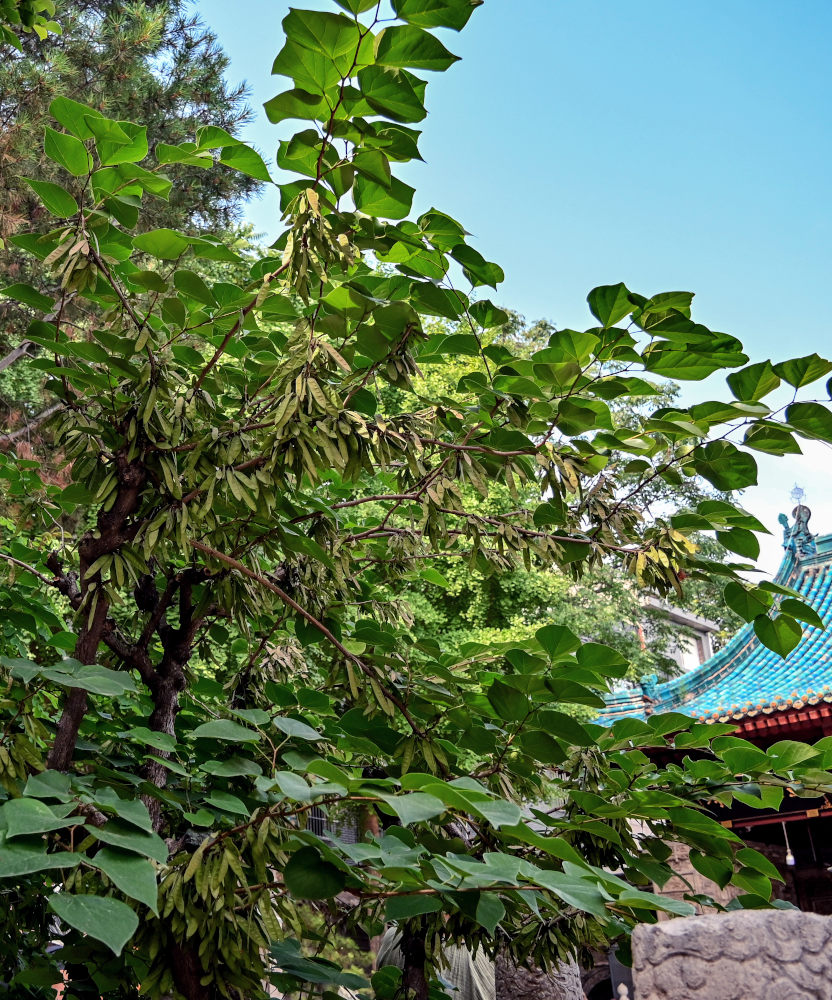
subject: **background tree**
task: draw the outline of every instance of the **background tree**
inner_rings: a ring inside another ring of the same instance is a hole
[[[137,0],[128,4],[107,0],[71,0],[60,7],[61,34],[55,35],[32,32],[21,35],[20,50],[5,45],[0,70],[0,245],[7,243],[0,260],[0,284],[23,281],[41,285],[46,275],[33,275],[25,254],[18,253],[8,238],[20,229],[41,230],[50,220],[26,179],[54,180],[58,167],[44,153],[43,134],[51,101],[58,96],[81,100],[116,120],[141,121],[154,143],[173,144],[194,139],[197,128],[210,123],[235,134],[250,116],[243,85],[230,85],[226,78],[228,59],[211,31],[188,9],[184,0]],[[121,222],[128,228],[182,227],[216,229],[236,222],[244,199],[256,190],[257,180],[233,170],[205,171],[183,165],[179,182],[166,199],[150,204],[140,217],[127,197],[120,205]],[[31,314],[8,300],[0,308],[0,355],[18,346]],[[23,375],[9,373],[4,380],[3,400],[9,405],[31,401],[33,388]]]
[[[84,101],[115,120],[140,120],[155,144],[175,144],[195,138],[197,128],[210,123],[235,134],[250,116],[243,85],[232,85],[225,79],[229,61],[216,39],[183,0],[121,3],[110,0],[71,0],[60,7],[61,34],[45,36],[44,31],[21,34],[19,51],[7,44],[0,67],[0,248],[0,286],[23,281],[48,292],[48,275],[33,270],[26,254],[18,251],[8,238],[22,229],[39,231],[50,225],[49,217],[26,179],[53,181],[61,169],[44,152],[43,136],[51,101],[58,96]],[[138,231],[161,227],[215,230],[236,224],[243,201],[257,190],[257,180],[237,171],[221,169],[210,173],[182,164],[177,183],[166,199],[154,199],[139,216],[128,192],[118,203],[122,225]],[[19,431],[18,441],[35,445],[38,456],[48,460],[51,444],[38,438],[38,419],[47,409],[41,397],[42,376],[18,360],[38,351],[23,338],[32,314],[30,305],[6,299],[0,303],[0,409],[8,432]],[[85,325],[69,302],[65,318]]]
[[[578,635],[594,637],[618,650],[630,661],[629,681],[655,672],[661,677],[674,676],[680,669],[673,653],[686,631],[669,620],[664,610],[645,599],[645,595],[613,560],[597,566],[578,579],[532,559],[527,567],[484,560],[476,569],[455,558],[437,559],[405,590],[416,634],[462,653],[466,644],[501,643],[532,635],[544,620],[568,627]],[[743,622],[724,602],[718,579],[697,573],[672,600],[673,604],[716,622],[714,639],[717,649]],[[639,494],[646,510],[667,516],[695,509],[698,502],[723,497],[699,477],[656,480]],[[545,319],[529,324],[521,314],[508,310],[503,324],[485,332],[483,343],[507,347],[518,357],[529,358],[547,346],[557,327]],[[461,403],[457,388],[460,380],[473,369],[486,373],[482,359],[464,358],[453,361],[443,358],[443,364],[425,364],[412,381],[417,390]],[[649,420],[656,407],[672,405],[679,391],[673,384],[657,380],[643,387],[647,394],[613,400],[609,410],[615,423],[626,428]],[[505,515],[519,506],[536,506],[537,484],[512,496],[506,487],[492,483],[487,499],[468,486],[465,501],[484,515]],[[695,542],[709,559],[725,562],[732,554],[716,540],[702,534]],[[426,327],[433,336],[456,336],[463,327],[457,322],[435,319]],[[401,398],[401,390],[387,386],[381,397],[390,405]],[[624,466],[628,457],[618,454],[613,459]],[[630,477],[626,472],[620,475],[623,483]]]
[[[754,450],[788,451],[797,435],[832,440],[832,412],[822,401],[796,398],[782,414],[763,401],[783,380],[800,390],[832,370],[821,357],[750,365],[737,340],[692,321],[690,292],[643,296],[618,283],[590,292],[591,329],[556,331],[531,354],[487,340],[506,316],[477,290],[502,281],[502,271],[468,243],[463,225],[435,208],[410,221],[413,192],[394,172],[417,154],[426,83],[416,73],[446,70],[455,59],[431,29],[465,27],[477,0],[338,0],[338,10],[291,10],[274,70],[292,84],[266,105],[273,122],[300,118],[303,127],[280,145],[278,162],[296,178],[281,186],[286,231],[243,279],[204,280],[195,260],[241,263],[240,255],[214,234],[126,225],[123,206],[169,196],[177,166],[216,170],[215,158],[254,177],[267,171],[257,152],[210,125],[179,147],[148,146],[141,130],[63,96],[52,102],[48,154],[66,172],[33,188],[54,221],[48,232],[12,237],[54,280],[54,296],[18,282],[4,294],[43,306],[27,335],[39,347],[70,483],[43,482],[38,464],[0,452],[0,481],[16,526],[3,536],[0,617],[2,643],[0,879],[15,907],[0,911],[0,937],[16,988],[44,995],[65,965],[70,995],[184,997],[188,1000],[264,997],[266,981],[285,991],[310,986],[427,1000],[441,942],[461,941],[543,964],[619,938],[660,910],[690,914],[694,905],[652,893],[671,875],[668,842],[684,842],[708,877],[743,888],[739,905],[766,905],[772,867],[707,812],[740,796],[775,809],[785,793],[810,796],[832,791],[829,749],[786,742],[763,752],[676,714],[584,726],[564,709],[603,706],[602,695],[629,667],[617,650],[554,624],[465,656],[414,635],[397,597],[433,559],[546,565],[578,578],[616,558],[641,588],[678,593],[685,574],[724,575],[728,601],[768,646],[785,656],[817,614],[781,586],[744,584],[731,566],[701,558],[690,535],[707,530],[750,550],[760,525],[729,500],[705,499],[692,511],[663,515],[644,502],[656,483],[700,476],[724,493],[754,482]],[[377,933],[385,919],[401,922],[405,970],[384,969],[369,982],[302,953],[301,940],[322,934],[307,918],[310,905]],[[727,367],[732,398],[687,408],[663,405],[633,423],[614,421],[608,400],[644,397],[647,379],[699,379]],[[358,808],[374,814],[379,832],[358,844],[323,834],[310,816]],[[463,364],[453,394],[416,384],[419,369]],[[517,498],[514,510],[486,512],[470,500],[498,488]],[[467,321],[452,333],[429,333],[423,315]],[[69,300],[88,317],[83,340],[65,322]],[[651,762],[654,748],[688,752],[666,768]],[[58,936],[58,958],[43,946]]]

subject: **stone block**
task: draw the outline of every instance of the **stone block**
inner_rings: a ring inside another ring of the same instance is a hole
[[[774,910],[750,910],[670,920],[635,928],[632,939],[635,1000],[808,1000],[832,1000],[832,917],[794,911]]]

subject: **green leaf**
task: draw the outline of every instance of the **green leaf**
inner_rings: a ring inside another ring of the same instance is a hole
[[[113,813],[117,816],[131,825],[149,833],[153,832],[152,821],[146,806],[140,799],[128,798],[122,798],[112,789],[104,787],[95,793],[94,802],[106,813]]]
[[[320,741],[322,738],[318,732],[302,721],[290,717],[278,716],[272,720],[274,726],[287,735],[293,737],[309,741]]]
[[[104,872],[117,888],[129,897],[143,903],[153,912],[158,915],[158,887],[155,869],[150,861],[134,854],[107,847],[97,852],[90,860],[94,866]]]
[[[745,446],[764,453],[777,455],[802,453],[799,445],[792,433],[782,428],[762,423],[752,425],[747,431],[744,437]]]
[[[623,677],[627,670],[630,663],[623,656],[610,646],[598,643],[583,643],[577,652],[576,657],[579,664],[605,676],[614,677]]]
[[[389,187],[391,183],[391,172],[388,158],[379,150],[365,149],[357,152],[353,158],[353,165],[357,171],[384,187]]]
[[[393,9],[399,18],[422,28],[448,28],[459,31],[466,25],[472,13],[485,0],[392,0]]]
[[[520,721],[526,717],[530,708],[529,700],[524,693],[498,679],[491,684],[486,693],[488,700],[496,712],[499,719],[506,721]]]
[[[279,788],[283,795],[296,801],[308,801],[311,797],[311,791],[310,787],[304,779],[299,775],[290,771],[281,771],[274,774],[274,782]]]
[[[787,770],[819,756],[822,751],[805,743],[789,740],[783,740],[774,744],[767,749],[767,754],[771,761],[771,767],[776,770]]]
[[[451,585],[449,581],[437,570],[433,568],[429,568],[424,570],[420,571],[419,576],[423,580],[447,590]]]
[[[46,209],[53,215],[59,218],[68,218],[75,215],[78,211],[78,205],[74,197],[61,186],[52,182],[42,181],[24,177],[23,178],[36,194]]]
[[[796,359],[791,359],[774,365],[773,369],[775,373],[791,385],[798,388],[811,383],[832,371],[832,362],[822,358],[815,354]]]
[[[742,848],[736,852],[736,859],[745,866],[753,869],[771,878],[782,882],[784,880],[780,872],[777,868],[769,859],[759,852],[751,848]]]
[[[786,420],[803,436],[832,442],[832,411],[824,405],[814,402],[797,402],[787,407],[786,414]]]
[[[757,466],[753,456],[740,450],[728,441],[713,441],[696,449],[693,454],[695,471],[710,482],[717,490],[726,491],[743,489],[757,484]]]
[[[481,892],[477,903],[475,920],[488,931],[490,935],[494,934],[497,926],[506,914],[505,907],[496,892]]]
[[[217,301],[214,295],[202,278],[194,272],[183,268],[179,268],[174,272],[173,281],[178,291],[202,304],[214,309],[217,305]]]
[[[250,810],[241,799],[234,795],[222,790],[215,790],[204,800],[209,804],[223,812],[247,817],[250,815]]]
[[[29,660],[0,657],[0,662],[10,670],[12,674],[27,683],[39,676],[52,681],[63,687],[78,688],[97,694],[113,696],[122,695],[135,690],[135,681],[129,673],[113,670],[97,665],[87,665],[73,659],[65,659],[52,666],[44,667]]]
[[[0,811],[6,831],[7,840],[15,837],[48,832],[82,823],[78,817],[59,816],[45,803],[35,798],[8,799]],[[69,811],[67,805],[58,810],[65,813]]]
[[[750,590],[737,581],[731,581],[725,586],[723,594],[726,604],[746,622],[751,622],[760,615],[766,615],[771,605],[772,599],[763,593],[756,590]]]
[[[368,10],[377,5],[377,0],[334,0],[338,5],[353,14],[359,14]]]
[[[118,735],[123,738],[164,751],[171,752],[175,750],[177,743],[176,737],[170,734],[157,732],[152,730],[145,726],[134,727],[129,730],[121,732]]]
[[[187,734],[187,739],[213,739],[226,742],[258,742],[261,738],[260,734],[231,720],[225,719],[217,719],[203,724],[195,728],[191,733]]]
[[[375,112],[396,122],[411,123],[422,121],[426,116],[427,112],[424,105],[424,98],[426,83],[407,71],[393,69],[376,65],[371,65],[360,71],[358,77],[360,87],[366,101]]]
[[[402,895],[389,897],[386,902],[385,913],[385,920],[390,921],[404,920],[427,913],[434,913],[442,910],[442,904],[438,896],[420,895]]]
[[[391,179],[389,186],[380,184],[365,176],[359,175],[356,179],[354,187],[355,206],[360,211],[370,216],[392,219],[403,219],[409,214],[415,189],[396,178]]]
[[[54,300],[27,284],[15,283],[0,289],[0,295],[10,298],[43,312],[51,311],[54,305]]]
[[[325,119],[329,112],[329,106],[321,95],[313,93],[297,88],[293,88],[277,95],[263,105],[270,123],[278,123],[287,119],[308,120],[315,121]]]
[[[394,68],[420,69],[444,71],[460,58],[452,54],[435,36],[420,28],[413,25],[387,27],[378,34],[375,43],[375,60],[378,65]]]
[[[780,385],[780,377],[776,374],[770,360],[748,366],[728,376],[726,380],[735,398],[745,401],[755,401],[762,398]]]
[[[281,23],[287,38],[308,51],[324,54],[334,65],[339,77],[348,74],[353,65],[360,36],[360,29],[354,20],[342,14],[299,9],[291,9]]]
[[[108,119],[96,117],[87,117],[87,123],[95,138],[100,161],[102,166],[130,163],[137,163],[148,155],[147,128],[127,121],[114,122]]]
[[[554,765],[562,763],[566,758],[566,751],[563,746],[548,733],[542,730],[523,730],[520,735],[519,742],[524,752],[540,763],[548,765]]]
[[[118,956],[126,944],[132,937],[138,927],[138,918],[135,912],[123,902],[111,898],[92,895],[72,895],[63,892],[49,896],[49,906],[61,920],[76,930],[104,943]]]
[[[755,534],[747,529],[735,527],[724,531],[716,531],[716,539],[726,548],[742,556],[755,560],[760,556],[760,544]]]
[[[590,292],[587,299],[591,312],[605,328],[611,327],[633,311],[634,305],[630,298],[630,292],[622,282],[615,285],[597,287]]]
[[[504,325],[509,321],[509,316],[504,310],[496,306],[489,300],[483,300],[472,303],[470,310],[470,314],[473,320],[485,329],[488,329]]]
[[[223,148],[220,158],[221,163],[257,180],[268,182],[272,180],[267,166],[260,154],[246,144],[239,142]]]
[[[86,830],[104,843],[138,854],[151,858],[161,864],[167,863],[168,858],[168,849],[164,841],[157,834],[140,830],[135,827],[127,826],[117,821],[110,820],[102,827],[85,826]]]
[[[451,256],[462,265],[464,274],[473,286],[486,285],[496,288],[497,284],[504,280],[504,272],[497,264],[487,262],[478,251],[464,244],[459,244],[451,250]]]
[[[762,644],[784,658],[798,645],[802,636],[802,630],[799,624],[791,617],[784,615],[780,615],[773,619],[765,615],[760,615],[754,619],[754,631]]]
[[[538,870],[535,875],[535,882],[551,891],[568,905],[592,914],[602,920],[608,919],[609,914],[606,906],[607,898],[596,882],[585,879],[567,875],[562,872],[554,871]]]
[[[93,139],[93,132],[89,129],[88,118],[104,118],[99,111],[65,97],[58,97],[52,101],[49,107],[49,114],[73,135],[81,140]]]
[[[585,728],[571,716],[563,712],[552,710],[546,710],[539,713],[537,717],[539,726],[552,736],[574,746],[590,746],[595,742]]]
[[[180,256],[191,244],[191,240],[179,233],[169,229],[162,228],[141,234],[133,238],[133,245],[136,249],[161,259],[174,260]]]
[[[62,801],[67,801],[71,796],[71,777],[63,772],[51,770],[46,770],[41,772],[30,775],[23,792],[23,796],[45,799],[53,798]]]
[[[196,152],[196,145],[190,142],[177,145],[158,143],[154,149],[154,154],[159,164],[182,163],[204,169],[214,167],[214,157],[209,153],[202,153]]]
[[[423,822],[433,818],[444,812],[446,808],[444,803],[440,799],[433,795],[421,792],[414,792],[409,794],[399,795],[380,795],[379,797],[391,807],[398,817],[402,825],[406,827],[412,824]]]
[[[781,612],[801,621],[810,626],[821,630],[825,629],[824,622],[815,610],[804,601],[792,598],[784,598],[781,602],[779,608]]]
[[[342,870],[323,858],[314,847],[308,846],[292,854],[283,872],[283,879],[287,889],[295,897],[301,899],[327,899],[335,896],[344,889],[346,882],[346,875]]]
[[[200,765],[200,769],[209,774],[222,777],[255,776],[262,774],[262,768],[255,762],[239,756],[232,756],[226,760],[220,761],[212,760]]]
[[[0,843],[0,878],[10,878],[56,868],[71,868],[79,864],[83,855],[69,852],[58,852],[47,854],[43,840],[39,838],[32,841],[17,841],[13,843]]]
[[[733,867],[729,860],[700,853],[699,851],[691,850],[689,856],[690,862],[695,870],[718,885],[722,890],[729,883],[733,874]]]
[[[45,151],[47,156],[75,176],[86,176],[93,168],[93,162],[83,142],[71,135],[45,127]]]
[[[477,800],[472,806],[473,810],[483,816],[496,830],[504,826],[513,827],[520,823],[522,816],[522,810],[516,803],[505,800],[485,801]]]

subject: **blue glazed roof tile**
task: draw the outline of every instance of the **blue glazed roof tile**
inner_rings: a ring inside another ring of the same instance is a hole
[[[607,708],[598,721],[606,725],[625,717],[645,718],[646,707],[653,713],[673,711],[709,721],[772,711],[776,707],[786,707],[789,701],[819,700],[825,696],[832,700],[832,628],[818,629],[804,626],[804,635],[797,647],[784,659],[762,645],[755,635],[751,624],[747,624],[719,651],[696,669],[649,689],[650,699],[641,688],[616,691],[606,698]],[[832,603],[832,534],[810,540],[805,547],[789,547],[774,581],[795,589],[827,621]]]

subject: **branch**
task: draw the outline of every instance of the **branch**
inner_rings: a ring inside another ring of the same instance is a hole
[[[0,372],[15,363],[23,357],[28,355],[29,350],[35,345],[31,342],[27,341],[23,341],[19,346],[15,348],[8,354],[0,359]]]
[[[10,445],[19,439],[27,437],[30,433],[44,423],[54,415],[61,410],[64,404],[60,401],[51,405],[34,417],[23,426],[13,431],[0,435],[0,448]]]
[[[29,573],[48,585],[54,585],[54,580],[42,573],[32,566],[5,553],[0,552],[0,558],[11,564],[20,568]]]
[[[378,683],[378,678],[371,667],[346,648],[326,626],[269,579],[251,570],[238,560],[202,543],[192,539],[190,543],[192,547],[222,562],[263,586],[275,594],[286,604],[324,635],[333,646],[345,657],[359,668],[366,677]],[[403,701],[393,692],[385,688],[383,693],[399,711],[415,734],[423,737],[424,733],[415,721]]]
[[[204,380],[217,363],[224,353],[227,346],[231,339],[241,328],[247,316],[257,304],[259,296],[255,295],[251,302],[241,310],[239,318],[229,330],[212,357],[203,369],[188,394],[192,397],[201,386]],[[289,267],[289,261],[267,275],[263,280],[264,286],[273,280]]]

